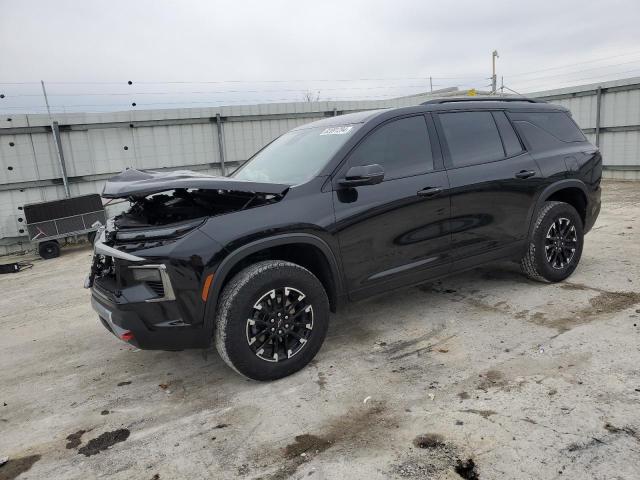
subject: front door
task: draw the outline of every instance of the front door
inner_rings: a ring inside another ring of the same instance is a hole
[[[442,169],[441,156],[438,143],[430,140],[436,136],[431,116],[417,115],[392,120],[381,125],[366,136],[353,151],[334,179],[333,198],[338,236],[347,286],[351,297],[357,298],[398,286],[415,283],[430,277],[447,274],[450,264],[448,252],[450,244],[448,224],[450,210],[448,192],[449,183],[446,172]],[[351,188],[340,187],[338,182],[351,166],[378,164],[385,169],[384,181],[380,184]]]

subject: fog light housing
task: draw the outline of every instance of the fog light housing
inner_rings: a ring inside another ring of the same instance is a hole
[[[153,302],[175,300],[175,296],[165,264],[158,264],[156,265],[149,265],[129,266],[133,280],[147,285],[156,293],[157,297],[145,300],[147,302]]]
[[[162,281],[160,270],[156,267],[130,267],[132,271],[132,276],[134,280],[141,282],[147,282],[151,281],[160,282]]]

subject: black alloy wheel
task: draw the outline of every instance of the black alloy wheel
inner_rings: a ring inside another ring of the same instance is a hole
[[[562,269],[566,265],[570,263],[576,251],[577,245],[577,236],[576,229],[569,218],[562,217],[557,217],[548,230],[545,240],[545,253],[548,263],[555,269]]]
[[[308,303],[306,295],[299,290],[291,287],[281,287],[270,291],[262,295],[254,305],[251,317],[246,321],[246,338],[251,349],[258,358],[271,362],[276,362],[291,358],[300,352],[306,345],[313,330],[313,306]]]

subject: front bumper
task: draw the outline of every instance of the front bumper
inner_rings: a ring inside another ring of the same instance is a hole
[[[98,287],[93,286],[91,304],[101,323],[107,330],[120,339],[140,349],[171,350],[181,350],[191,348],[206,348],[210,342],[209,336],[204,334],[203,329],[186,324],[178,316],[178,307],[174,301],[159,303],[143,303],[121,304],[113,302]],[[151,324],[149,319],[163,319],[161,323]],[[171,320],[164,320],[168,318],[174,318]]]
[[[85,287],[90,288],[92,293],[91,303],[104,327],[120,339],[142,349],[180,350],[188,348],[206,348],[210,342],[210,335],[203,334],[203,324],[193,325],[193,309],[188,306],[193,305],[191,289],[188,288],[189,272],[181,272],[179,277],[182,281],[174,288],[166,264],[162,261],[154,261],[124,252],[105,244],[105,233],[103,228],[99,233],[94,244],[94,260],[90,274],[85,283]],[[134,283],[123,281],[123,275],[133,269],[153,269],[159,273],[159,281]],[[101,263],[108,256],[112,268],[106,275]]]

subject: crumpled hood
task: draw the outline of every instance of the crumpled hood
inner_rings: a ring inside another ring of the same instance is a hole
[[[142,171],[134,169],[126,169],[122,172],[112,177],[106,182],[102,194],[103,198],[125,198],[131,196],[141,197],[164,191],[176,189],[193,189],[222,190],[269,194],[283,194],[290,186],[285,184],[265,183],[239,180],[227,177],[209,175],[187,170],[170,171],[166,172],[150,171]]]

